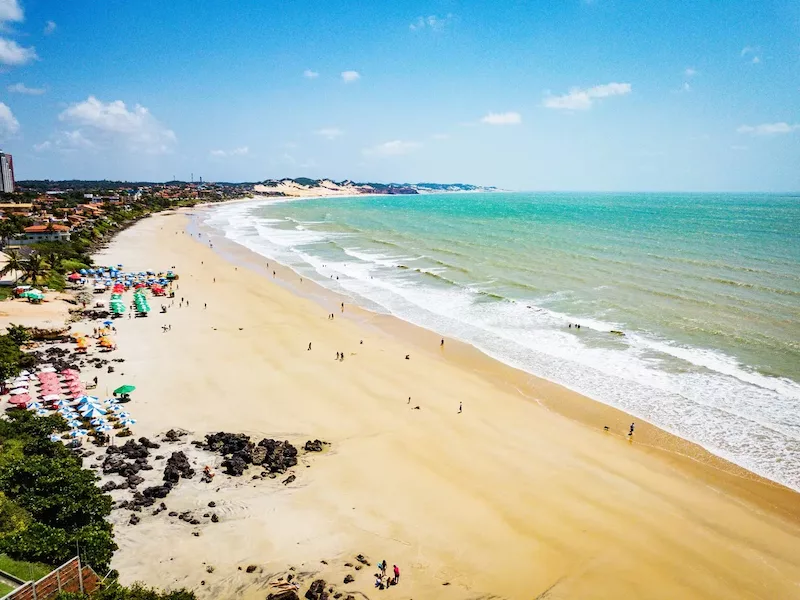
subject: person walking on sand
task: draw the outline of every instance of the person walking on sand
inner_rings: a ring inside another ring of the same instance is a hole
[[[385,577],[388,564],[387,566],[387,561],[384,559],[380,565],[381,571],[383,576]]]
[[[395,586],[399,583],[400,571],[397,565],[393,565],[393,569],[394,577],[393,582]]]
[[[307,350],[310,351],[311,349],[312,344],[313,343],[309,342]]]
[[[340,354],[337,350],[336,356],[336,360],[339,360],[340,356]]]
[[[462,412],[462,402],[460,402],[459,405],[458,414],[461,414]]]
[[[635,423],[631,423],[629,432],[628,436],[631,437],[632,437],[634,433]]]
[[[442,340],[441,338],[440,347],[443,347],[445,342],[443,338]]]

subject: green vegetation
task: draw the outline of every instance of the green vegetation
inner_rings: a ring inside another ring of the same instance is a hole
[[[25,581],[31,580],[36,581],[43,577],[53,570],[53,567],[41,563],[16,560],[4,554],[0,554],[0,570],[4,571],[16,577]]]
[[[0,420],[0,491],[2,498],[3,527],[0,531],[0,551],[15,559],[60,564],[71,558],[79,546],[82,559],[100,572],[106,571],[116,546],[113,540],[111,524],[105,519],[111,512],[111,498],[96,486],[97,478],[92,471],[83,469],[78,458],[61,443],[49,441],[49,434],[67,429],[66,422],[58,415],[38,417],[23,409],[9,412],[7,420]]]
[[[163,592],[143,586],[142,584],[136,583],[129,587],[125,587],[114,581],[112,581],[96,591],[90,596],[85,594],[75,593],[63,593],[57,596],[56,600],[98,600],[195,600],[196,596],[193,592],[183,589],[173,591]]]

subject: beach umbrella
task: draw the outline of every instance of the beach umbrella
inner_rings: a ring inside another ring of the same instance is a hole
[[[115,430],[114,429],[111,425],[103,425],[98,427],[95,428],[96,432],[105,433]]]
[[[29,393],[27,388],[16,388],[18,389],[14,389],[9,392],[12,395],[16,395],[25,394]]]
[[[88,431],[84,429],[72,429],[68,434],[69,437],[74,439],[88,435]]]
[[[135,420],[131,418],[125,418],[127,419],[122,419],[119,421],[121,425],[127,427],[136,423],[136,420]]]
[[[115,405],[110,405],[109,410],[114,413],[116,414],[120,414],[124,412],[124,408],[120,405],[114,404]]]
[[[101,417],[96,417],[90,421],[92,425],[98,426],[106,424],[108,424],[108,421]]]
[[[77,273],[71,273],[67,278],[71,281],[75,281],[81,279],[81,275]]]
[[[90,419],[102,416],[106,414],[106,411],[98,406],[89,405],[82,409],[80,411],[84,418],[88,418]]]
[[[48,394],[44,396],[43,396],[42,400],[48,402],[56,402],[61,400],[60,394]]]
[[[117,413],[117,417],[122,420],[131,418],[131,415],[128,413],[123,411]]]
[[[30,396],[26,394],[27,395],[21,395],[13,397],[8,401],[15,406],[22,406],[26,404],[31,400]]]
[[[46,416],[50,413],[48,411],[42,408],[40,408],[35,410],[35,414],[38,416]]]
[[[48,366],[41,369],[40,370],[40,374],[55,373],[56,373],[56,369],[53,368]]]
[[[37,401],[33,400],[27,403],[27,408],[30,409],[39,409],[43,408],[43,405]]]
[[[99,403],[99,398],[94,396],[93,396],[83,395],[85,396],[81,396],[78,400],[80,404],[94,403],[95,404]]]
[[[109,326],[113,325],[113,321],[109,320],[107,320],[103,322],[104,327],[105,326]]]
[[[58,434],[51,434],[49,437],[49,438],[51,442],[59,442],[60,440],[60,436],[59,438]]]
[[[113,393],[115,395],[119,395],[128,394],[134,391],[136,388],[135,386],[126,384],[114,390]]]

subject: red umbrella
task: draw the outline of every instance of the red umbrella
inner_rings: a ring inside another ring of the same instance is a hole
[[[77,273],[72,273],[72,274],[68,276],[68,279],[72,281],[77,281],[75,280],[81,279],[81,275]]]
[[[32,400],[28,394],[23,394],[14,397],[10,399],[10,403],[16,405],[25,405]]]

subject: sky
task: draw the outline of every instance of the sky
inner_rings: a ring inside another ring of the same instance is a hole
[[[800,191],[800,2],[793,0],[680,0],[645,2],[638,0],[410,0],[398,1],[157,0],[0,0],[0,148],[13,154],[17,179],[84,179],[163,180],[250,181],[296,176],[386,182],[463,182],[515,190],[664,191]]]

